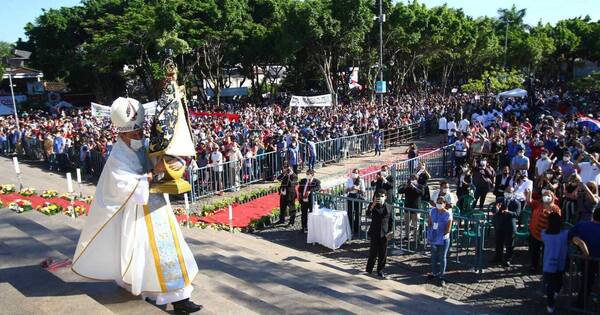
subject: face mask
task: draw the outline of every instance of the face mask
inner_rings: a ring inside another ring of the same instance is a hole
[[[143,148],[143,141],[141,140],[131,139],[130,142],[130,148],[135,151],[138,151]]]
[[[485,167],[487,164],[487,162],[483,161],[479,163],[481,164],[480,165],[483,167]]]
[[[547,195],[544,195],[542,199],[544,203],[550,203],[552,201],[552,197],[551,197]]]
[[[377,200],[378,203],[380,204],[384,204],[386,199],[385,197],[379,197]]]
[[[547,155],[546,154],[542,154],[541,157],[542,159],[546,159],[547,157]]]
[[[449,192],[449,188],[443,188],[442,191],[443,193],[448,194]]]
[[[552,178],[552,174],[546,174],[546,176],[548,179]]]
[[[382,177],[387,177],[388,175],[389,174],[385,171],[382,171],[381,174]]]
[[[504,193],[504,197],[507,199],[511,199],[513,196],[513,194],[511,193]]]
[[[417,185],[417,181],[415,180],[411,180],[411,184],[413,185]]]
[[[357,179],[359,176],[359,174],[353,173],[352,176],[353,179]]]
[[[444,209],[444,204],[442,204],[436,203],[436,208],[440,210]]]
[[[519,152],[518,155],[519,157],[523,157],[524,153],[523,152]]]
[[[564,162],[569,162],[570,161],[570,157],[568,156],[564,156],[563,159]]]

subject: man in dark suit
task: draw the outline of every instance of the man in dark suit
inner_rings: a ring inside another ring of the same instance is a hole
[[[418,184],[417,176],[414,173],[410,178],[407,184],[399,189],[399,193],[404,194],[405,198],[404,207],[408,209],[420,209],[421,205],[421,201],[424,191],[423,187]],[[419,216],[418,212],[414,211],[405,211],[404,217],[405,225],[404,239],[410,239],[411,226],[415,228],[415,232],[415,236],[419,234],[417,230],[419,225],[417,225]]]
[[[494,170],[491,166],[487,164],[487,159],[482,158],[479,162],[477,167],[473,170],[473,182],[475,186],[475,200],[472,208],[475,208],[479,200],[479,209],[483,209],[486,197],[489,191],[493,190],[494,180],[496,175]]]
[[[294,172],[292,167],[288,166],[284,168],[283,173],[278,176],[277,178],[281,183],[279,190],[280,196],[280,218],[277,224],[283,224],[289,208],[290,214],[290,225],[293,224],[296,213],[295,204],[296,194],[297,176]]]
[[[307,223],[308,213],[312,212],[313,206],[313,193],[317,192],[321,189],[320,185],[320,181],[314,177],[314,173],[315,173],[313,169],[307,169],[306,177],[299,181],[299,196],[301,212],[301,222],[302,226],[301,233],[305,233],[307,230]],[[290,224],[293,226],[295,217],[293,215],[290,220]]]
[[[496,195],[496,201],[500,201],[504,198],[504,194],[507,186],[508,187],[509,186],[512,179],[510,175],[510,171],[509,166],[505,166],[504,168],[503,166],[502,172],[497,175],[495,179],[494,192],[495,197]]]
[[[393,238],[393,207],[385,202],[386,200],[386,194],[384,189],[376,191],[373,200],[368,207],[366,215],[371,217],[371,221],[368,233],[370,240],[370,245],[369,256],[366,268],[367,273],[372,273],[376,258],[377,260],[377,273],[380,278],[385,279],[385,274],[382,272],[385,266],[387,255],[387,242]]]
[[[513,252],[513,237],[516,231],[517,220],[521,212],[521,203],[514,197],[514,188],[510,185],[506,187],[503,200],[501,202],[497,202],[492,211],[494,214],[494,222],[496,234],[496,256],[492,263],[502,263],[506,267],[510,266]],[[503,258],[503,249],[506,248],[506,252]]]
[[[391,204],[394,202],[393,197],[394,179],[392,175],[390,174],[388,165],[384,165],[381,169],[377,174],[376,180],[371,181],[371,187],[375,187],[375,191],[382,189],[386,191],[386,197],[387,195],[386,203]]]

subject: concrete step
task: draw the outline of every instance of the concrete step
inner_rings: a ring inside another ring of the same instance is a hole
[[[390,308],[396,311],[395,307],[402,301],[406,301],[410,307],[402,310],[402,313],[415,313],[435,309],[439,310],[442,314],[451,313],[469,313],[461,303],[438,296],[418,286],[406,285],[396,281],[380,281],[364,274],[360,271],[331,259],[314,254],[300,251],[268,242],[250,234],[234,234],[222,231],[190,229],[185,232],[190,234],[190,238],[202,240],[210,240],[219,239],[220,243],[212,246],[222,247],[227,244],[224,250],[231,252],[238,252],[243,251],[248,258],[266,260],[283,267],[282,273],[287,276],[296,276],[289,281],[300,281],[300,283],[290,283],[291,287],[302,287],[305,280],[309,279],[318,283],[326,282],[326,286],[311,288],[316,291],[325,290],[320,296],[327,296],[329,291],[333,300],[349,300],[346,298],[337,296],[337,292],[360,295],[374,296],[380,301],[390,301],[391,305],[387,309],[388,313]],[[372,301],[368,300],[350,300],[355,305],[373,310]],[[190,239],[190,244],[196,241]]]
[[[54,274],[62,280],[80,288],[84,292],[103,304],[113,312],[117,314],[138,314],[142,315],[153,314],[164,314],[164,310],[172,311],[172,306],[158,308],[135,297],[111,282],[97,282],[85,279],[75,274],[69,268],[57,270]],[[82,218],[75,220],[65,216],[47,216],[34,212],[23,214],[9,214],[0,215],[1,222],[9,222],[32,234],[41,241],[52,239],[57,239],[61,241],[52,241],[61,248],[54,255],[62,255],[72,257],[80,231],[71,223],[82,220]],[[204,308],[203,312],[217,314],[255,314],[252,310],[234,302],[240,293],[235,291],[231,294],[222,296],[214,293],[215,289],[207,277],[199,275],[202,280],[194,283],[195,289],[193,293],[193,297],[197,303],[202,304]],[[253,309],[266,310],[268,306],[261,307]]]
[[[55,257],[61,259],[67,258],[59,252],[47,246],[3,220],[0,224],[0,240],[2,240],[4,250],[9,252],[7,259],[0,260],[0,282],[7,282],[24,295],[29,302],[45,313],[52,314],[82,314],[88,312],[95,314],[115,314],[106,307],[79,291],[76,287],[64,282],[54,274],[43,269],[38,264],[47,257]]]
[[[250,259],[249,264],[253,261],[264,269],[271,270],[283,270],[270,276],[279,277],[278,282],[286,287],[293,288],[308,294],[318,295],[321,300],[325,299],[337,306],[344,307],[348,311],[361,313],[365,311],[394,312],[415,313],[423,309],[438,309],[443,314],[466,313],[463,306],[458,303],[449,303],[442,301],[440,297],[414,286],[406,286],[394,281],[380,281],[370,277],[362,275],[356,270],[320,256],[297,251],[270,243],[250,235],[240,234],[233,234],[221,231],[192,229],[184,232],[189,235],[188,243],[198,249],[194,249],[194,253],[207,251],[201,247],[216,246],[222,248],[219,253],[226,257],[236,253],[243,252],[245,258]],[[410,301],[410,309],[400,309],[399,304],[404,301]],[[340,301],[349,303],[349,305],[340,306]],[[238,263],[243,263],[243,259],[235,257]],[[372,305],[380,305],[382,309],[377,309]],[[210,240],[219,239],[219,243]]]
[[[78,293],[73,297],[69,296],[67,300],[71,301],[73,299],[91,307],[96,305],[103,308],[113,314],[166,314],[162,310],[130,294],[113,283],[92,281],[79,276],[72,272],[69,267],[59,269],[53,272],[46,271],[38,266],[41,261],[49,257],[53,257],[57,259],[71,259],[77,243],[63,234],[75,235],[78,231],[59,222],[51,224],[55,230],[49,228],[44,221],[38,221],[50,218],[41,214],[37,216],[33,213],[19,214],[8,212],[0,213],[0,222],[5,225],[4,229],[0,228],[0,232],[13,229],[10,235],[19,235],[25,238],[30,238],[31,242],[22,245],[21,249],[28,249],[30,254],[16,252],[11,255],[16,258],[16,265],[26,269],[25,273],[30,273],[36,276],[28,279],[27,283],[38,283],[44,287],[51,283],[66,290]],[[52,314],[65,313],[59,309],[65,300],[63,296],[58,298],[47,296],[40,292],[41,297],[31,298],[35,302],[48,308]],[[47,285],[43,285],[42,281],[49,281]],[[0,264],[5,269],[6,265]],[[15,267],[14,263],[9,267]]]
[[[0,303],[0,315],[11,315],[15,314],[28,315],[43,315],[48,313],[44,312],[35,305],[28,300],[28,298],[10,284],[8,283],[0,283],[0,296],[2,297],[2,301]]]

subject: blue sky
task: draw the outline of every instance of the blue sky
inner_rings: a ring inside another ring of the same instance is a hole
[[[518,8],[527,8],[527,14],[525,21],[530,24],[536,24],[540,19],[545,22],[555,23],[559,19],[588,15],[594,20],[600,19],[600,0],[485,0],[419,0],[430,7],[448,3],[449,6],[463,9],[466,14],[473,16],[497,16],[497,8],[509,8],[513,3],[518,3]],[[24,38],[24,26],[35,19],[42,12],[42,8],[57,8],[63,6],[72,6],[78,4],[81,0],[2,0],[2,8],[0,12],[0,20],[3,24],[0,28],[0,41],[14,42],[20,37]]]

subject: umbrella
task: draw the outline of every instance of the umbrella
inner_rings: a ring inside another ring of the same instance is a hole
[[[592,131],[596,131],[600,130],[600,123],[598,120],[592,119],[588,117],[582,117],[578,119],[577,125],[580,127],[585,127],[589,130]]]

